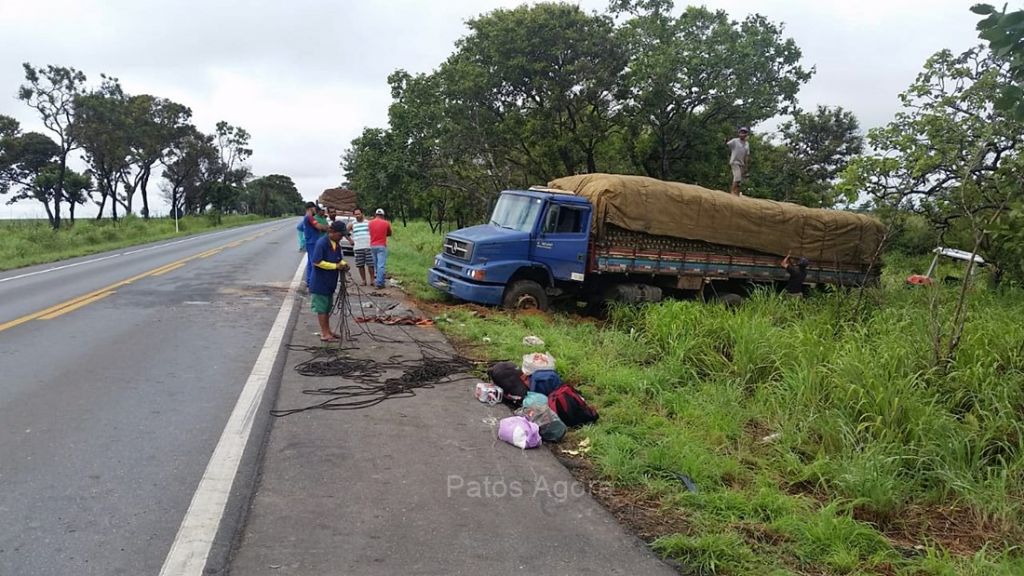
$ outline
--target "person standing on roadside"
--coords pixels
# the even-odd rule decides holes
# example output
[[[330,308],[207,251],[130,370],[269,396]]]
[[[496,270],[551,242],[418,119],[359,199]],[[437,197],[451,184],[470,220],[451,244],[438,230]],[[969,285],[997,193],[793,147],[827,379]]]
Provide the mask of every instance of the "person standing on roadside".
[[[298,240],[298,251],[301,252],[305,251],[305,232],[304,234],[305,226],[305,214],[300,220],[296,228],[297,232]]]
[[[316,217],[317,205],[311,201],[306,204],[306,214],[303,220],[303,229],[305,244],[305,248],[307,255],[307,266],[305,279],[307,288],[311,285],[313,270],[313,265],[312,254],[317,242],[327,229],[326,224],[321,224]]]
[[[354,209],[354,216],[355,220],[349,223],[349,230],[351,237],[353,247],[354,263],[359,273],[363,286],[368,286],[366,268],[369,268],[369,278],[373,281],[375,272],[375,266],[371,254],[369,222],[365,220],[362,210],[359,208]]]
[[[348,228],[341,222],[333,222],[329,227],[327,235],[319,239],[315,245],[311,258],[314,264],[312,278],[310,285],[312,311],[317,315],[322,342],[337,342],[341,339],[330,330],[330,316],[333,306],[333,296],[339,283],[339,273],[344,273],[347,265],[343,258],[340,242],[343,236],[348,236]]]
[[[326,230],[330,223],[327,217],[327,213],[326,209],[321,206],[317,208],[316,217],[317,222],[323,226],[324,226],[324,230],[321,234],[321,238],[327,234]]]
[[[387,241],[388,237],[392,236],[392,227],[386,218],[385,211],[379,207],[375,212],[375,218],[369,222],[368,226],[370,237],[370,247],[373,259],[373,266],[375,270],[375,286],[378,288],[385,288],[385,270],[387,255]]]
[[[738,136],[727,141],[726,144],[730,151],[730,159],[729,161],[733,179],[732,180],[731,194],[738,196],[743,195],[740,189],[740,184],[747,176],[749,169],[750,153],[748,139],[749,129],[745,127],[741,127],[738,132]]]

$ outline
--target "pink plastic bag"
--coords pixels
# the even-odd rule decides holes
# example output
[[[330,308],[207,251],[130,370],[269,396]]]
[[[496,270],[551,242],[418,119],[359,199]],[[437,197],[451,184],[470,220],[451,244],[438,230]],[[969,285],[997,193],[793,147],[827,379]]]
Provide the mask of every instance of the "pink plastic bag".
[[[521,449],[534,448],[541,444],[541,438],[538,425],[526,418],[521,416],[510,416],[500,420],[498,428],[498,438]]]

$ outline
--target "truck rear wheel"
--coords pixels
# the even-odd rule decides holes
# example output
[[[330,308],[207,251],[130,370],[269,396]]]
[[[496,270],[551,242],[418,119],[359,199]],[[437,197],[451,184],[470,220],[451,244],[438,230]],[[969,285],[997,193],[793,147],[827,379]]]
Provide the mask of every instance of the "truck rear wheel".
[[[503,307],[512,311],[527,311],[531,310],[546,311],[548,308],[548,298],[543,287],[537,282],[530,280],[519,280],[514,282],[506,289],[503,301]]]
[[[743,304],[744,298],[742,295],[735,293],[730,293],[722,293],[717,296],[716,300],[722,303],[727,308],[735,308]]]

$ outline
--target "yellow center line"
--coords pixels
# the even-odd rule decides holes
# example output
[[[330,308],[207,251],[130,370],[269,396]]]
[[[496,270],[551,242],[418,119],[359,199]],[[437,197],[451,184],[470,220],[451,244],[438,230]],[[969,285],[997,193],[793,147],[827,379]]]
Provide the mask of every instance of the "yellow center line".
[[[51,319],[84,306],[113,294],[116,289],[150,276],[157,276],[182,267],[189,261],[214,255],[220,252],[227,246],[236,242],[243,243],[254,239],[264,233],[260,233],[246,238],[241,241],[235,241],[198,254],[192,255],[155,268],[101,288],[43,309],[0,324],[0,332],[7,330],[29,321],[39,319]]]
[[[180,262],[170,266],[166,267],[158,272],[154,272],[151,276],[156,277],[178,269],[186,265],[186,262]]]
[[[115,291],[109,290],[95,295],[89,298],[68,306],[62,308],[54,312],[38,317],[42,320],[50,320],[107,297],[115,293]]]

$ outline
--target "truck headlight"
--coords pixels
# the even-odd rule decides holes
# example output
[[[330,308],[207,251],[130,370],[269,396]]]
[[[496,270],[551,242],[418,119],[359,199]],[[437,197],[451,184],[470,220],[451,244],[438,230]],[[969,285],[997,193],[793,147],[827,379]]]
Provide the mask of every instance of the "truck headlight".
[[[441,266],[441,258],[439,257],[435,257],[434,263],[434,267],[436,268],[440,268]]]
[[[475,280],[480,281],[484,280],[485,276],[485,270],[481,269],[470,269],[472,268],[466,270],[466,275],[471,279]]]

